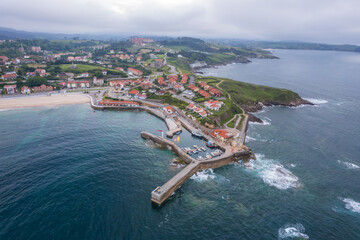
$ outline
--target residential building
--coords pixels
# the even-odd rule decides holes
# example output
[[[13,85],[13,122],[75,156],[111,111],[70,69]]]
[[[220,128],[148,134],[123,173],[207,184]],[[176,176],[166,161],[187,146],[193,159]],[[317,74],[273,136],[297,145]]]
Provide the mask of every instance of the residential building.
[[[4,85],[5,94],[13,94],[17,92],[16,89],[16,85]]]
[[[99,79],[96,77],[94,77],[93,80],[93,84],[99,86],[103,86],[104,84],[104,79]]]
[[[208,100],[210,101],[205,101],[204,103],[205,107],[209,108],[208,109],[217,111],[221,108],[224,103],[222,101],[212,100]]]
[[[53,87],[51,86],[47,86],[43,84],[44,85],[38,86],[33,87],[34,92],[42,92],[49,91],[53,91]]]
[[[210,135],[224,142],[227,142],[231,140],[234,136],[235,135],[225,130],[221,129],[217,129],[210,133]]]
[[[4,65],[8,60],[9,59],[5,56],[0,56],[0,65]]]
[[[164,86],[168,84],[165,82],[163,77],[159,77],[157,80],[159,85],[160,85]]]
[[[102,72],[102,75],[105,75],[103,76],[107,75],[107,70],[102,70],[101,74]]]
[[[1,76],[2,80],[6,81],[7,80],[11,80],[16,79],[17,75],[15,74],[5,74]]]
[[[32,48],[31,46],[29,50],[32,52],[41,52],[41,47],[39,46],[32,46]]]
[[[90,86],[90,81],[68,81],[67,84],[67,88],[89,88]]]
[[[171,106],[167,106],[162,109],[169,114],[171,114],[175,111],[174,110]]]
[[[132,68],[128,68],[128,73],[130,73],[137,76],[140,76],[144,73],[142,71]]]
[[[129,91],[128,94],[129,97],[134,97],[132,98],[136,97],[136,95],[140,92],[137,90],[131,90],[133,91]]]
[[[31,93],[29,87],[25,86],[21,87],[21,93],[24,94],[30,94]]]
[[[211,95],[207,92],[204,90],[199,90],[198,92],[202,97],[207,98],[211,98]]]

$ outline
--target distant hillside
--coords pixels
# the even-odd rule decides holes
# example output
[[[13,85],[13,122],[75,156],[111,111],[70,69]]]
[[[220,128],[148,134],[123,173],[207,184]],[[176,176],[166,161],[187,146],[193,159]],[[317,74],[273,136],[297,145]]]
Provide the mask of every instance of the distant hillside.
[[[351,45],[347,44],[341,45],[337,45],[318,43],[295,42],[286,41],[282,42],[282,41],[277,42],[267,41],[240,40],[228,40],[225,39],[221,40],[210,40],[211,42],[233,46],[247,48],[257,48],[270,49],[268,48],[275,49],[283,49],[306,50],[316,50],[339,51],[345,51],[360,52],[360,46],[356,45]]]

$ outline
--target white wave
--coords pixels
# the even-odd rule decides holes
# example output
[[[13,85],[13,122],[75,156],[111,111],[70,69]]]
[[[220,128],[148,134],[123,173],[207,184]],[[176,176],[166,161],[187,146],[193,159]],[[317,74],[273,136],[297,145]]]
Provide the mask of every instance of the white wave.
[[[265,118],[260,120],[262,120],[262,123],[256,122],[249,122],[250,125],[271,125],[271,119],[270,119],[266,117]]]
[[[345,208],[351,211],[356,213],[360,213],[360,203],[350,198],[340,198],[345,204]]]
[[[342,161],[339,160],[337,161],[340,165],[341,164],[345,166],[349,169],[359,169],[360,167],[360,166],[357,165],[353,163]]]
[[[245,138],[245,142],[248,142],[255,141],[258,139],[248,136],[248,134]]]
[[[309,236],[303,232],[305,232],[305,229],[303,225],[299,223],[295,223],[297,224],[287,224],[283,227],[278,230],[278,238],[281,239],[295,238],[298,239],[309,239]]]
[[[244,162],[244,167],[248,169],[256,172],[263,180],[267,184],[275,187],[279,189],[284,190],[291,188],[297,188],[302,186],[297,176],[294,175],[291,171],[287,169],[282,165],[271,159],[265,159],[264,154],[255,154],[257,160],[251,160],[245,164]]]
[[[328,103],[328,101],[324,99],[307,98],[303,98],[306,100],[316,105]]]
[[[211,179],[218,183],[222,184],[223,183],[230,182],[230,180],[225,177],[221,175],[217,174],[214,173],[213,169],[208,169],[200,171],[199,171],[194,174],[194,175],[189,178],[192,179],[198,182],[204,182]]]
[[[201,171],[197,172],[192,176],[189,178],[192,179],[198,182],[203,182],[208,180],[209,179],[214,179],[215,177],[215,175],[213,169],[208,169]]]

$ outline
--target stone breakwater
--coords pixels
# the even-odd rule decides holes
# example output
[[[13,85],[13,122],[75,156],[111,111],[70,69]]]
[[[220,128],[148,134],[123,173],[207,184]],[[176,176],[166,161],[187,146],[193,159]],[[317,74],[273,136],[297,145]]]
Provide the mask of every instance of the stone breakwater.
[[[155,203],[160,205],[170,197],[185,181],[198,171],[211,168],[217,168],[228,164],[232,162],[241,158],[245,158],[251,156],[251,150],[244,146],[236,151],[232,151],[230,147],[225,149],[225,153],[221,156],[216,158],[205,160],[197,160],[188,155],[183,151],[174,143],[166,139],[147,132],[142,132],[141,137],[145,139],[150,140],[160,145],[167,147],[172,150],[176,154],[185,162],[189,164],[186,167],[163,185],[159,187],[152,191],[151,196],[151,200]]]

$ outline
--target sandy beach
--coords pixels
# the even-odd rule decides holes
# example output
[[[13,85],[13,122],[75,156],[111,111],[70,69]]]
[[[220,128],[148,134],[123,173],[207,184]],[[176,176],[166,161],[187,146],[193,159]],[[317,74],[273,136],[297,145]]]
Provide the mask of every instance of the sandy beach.
[[[50,106],[63,105],[74,104],[89,103],[90,99],[87,95],[73,94],[55,94],[50,96],[26,96],[7,98],[0,98],[0,109],[7,109],[22,108],[33,107]]]

